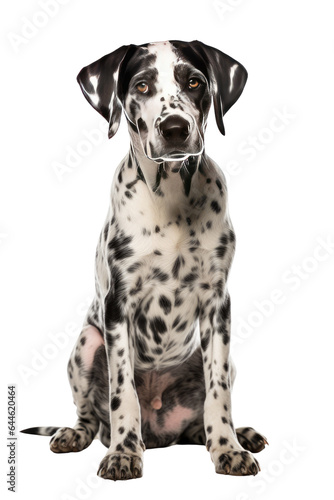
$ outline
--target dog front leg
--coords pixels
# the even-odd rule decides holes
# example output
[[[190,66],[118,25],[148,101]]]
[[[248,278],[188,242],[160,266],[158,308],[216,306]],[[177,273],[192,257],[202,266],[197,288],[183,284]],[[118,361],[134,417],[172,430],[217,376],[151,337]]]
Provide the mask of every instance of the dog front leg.
[[[109,382],[110,424],[110,445],[106,455],[101,462],[98,472],[99,476],[106,479],[123,480],[141,477],[143,468],[142,458],[145,447],[141,439],[140,408],[134,382],[134,374],[133,349],[130,343],[126,321],[116,324],[113,328],[105,331],[105,344],[108,364]]]
[[[202,350],[206,395],[204,406],[204,421],[207,443],[207,448],[215,465],[216,473],[235,475],[255,475],[259,470],[258,462],[249,452],[244,450],[239,443],[233,426],[231,412],[231,366],[229,354],[230,348],[230,299],[226,292],[221,299],[212,298],[201,311],[200,320],[201,346]]]

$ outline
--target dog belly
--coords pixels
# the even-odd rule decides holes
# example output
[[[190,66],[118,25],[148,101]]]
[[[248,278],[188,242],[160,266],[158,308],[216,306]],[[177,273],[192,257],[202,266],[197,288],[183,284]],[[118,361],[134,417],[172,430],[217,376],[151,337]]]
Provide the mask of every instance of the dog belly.
[[[187,388],[187,392],[188,398],[184,398],[184,391],[181,384],[184,383],[184,375],[181,367],[181,373],[176,369],[162,373],[155,371],[141,373],[137,373],[135,377],[137,393],[141,410],[142,437],[147,448],[166,446],[176,443],[181,435],[191,422],[195,420],[201,410],[202,401],[198,396],[199,392],[195,382],[190,379]],[[191,399],[190,397],[192,391],[198,393]]]
[[[200,349],[196,349],[190,358],[182,364],[161,372],[155,370],[151,371],[141,371],[135,370],[135,384],[141,411],[141,423],[143,440],[147,448],[154,448],[174,444],[189,425],[203,414],[203,407],[205,395],[202,357]],[[93,405],[96,414],[110,436],[110,425],[107,360],[104,346],[100,346],[97,350],[94,359],[91,381],[92,385],[89,397]]]

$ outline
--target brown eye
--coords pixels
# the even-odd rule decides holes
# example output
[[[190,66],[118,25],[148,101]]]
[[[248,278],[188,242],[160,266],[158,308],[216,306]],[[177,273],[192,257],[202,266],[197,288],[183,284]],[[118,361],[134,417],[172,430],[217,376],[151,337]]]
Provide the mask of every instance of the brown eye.
[[[199,84],[200,84],[198,80],[194,78],[193,78],[191,79],[190,79],[188,83],[188,87],[191,89],[195,89],[198,88]]]
[[[142,93],[147,93],[148,91],[148,85],[144,82],[142,82],[137,85],[137,90]]]

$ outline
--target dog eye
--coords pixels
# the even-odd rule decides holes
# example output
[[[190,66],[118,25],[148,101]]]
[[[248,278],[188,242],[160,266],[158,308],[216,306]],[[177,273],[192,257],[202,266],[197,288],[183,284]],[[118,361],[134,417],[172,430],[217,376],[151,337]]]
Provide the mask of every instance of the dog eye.
[[[195,89],[199,87],[200,83],[198,79],[194,78],[193,78],[189,80],[188,85],[189,89]]]
[[[147,93],[148,91],[148,85],[144,82],[140,82],[137,86],[137,90],[142,93]]]

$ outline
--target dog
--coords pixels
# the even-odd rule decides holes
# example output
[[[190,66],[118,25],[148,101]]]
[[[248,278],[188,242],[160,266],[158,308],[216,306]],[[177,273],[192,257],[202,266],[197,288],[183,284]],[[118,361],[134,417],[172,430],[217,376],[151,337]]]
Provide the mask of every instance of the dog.
[[[247,79],[246,69],[238,62],[219,50],[198,41],[174,41],[123,46],[82,69],[77,78],[85,98],[108,122],[109,139],[115,135],[124,111],[131,139],[129,152],[117,168],[112,185],[110,207],[96,249],[96,295],[88,311],[83,328],[68,363],[68,374],[78,418],[73,428],[35,427],[21,432],[51,436],[50,447],[54,453],[78,452],[88,447],[97,435],[108,450],[98,469],[98,475],[104,479],[123,480],[142,477],[144,449],[181,444],[206,444],[217,473],[233,475],[256,475],[261,468],[252,453],[261,451],[269,442],[251,427],[234,429],[231,413],[231,390],[236,371],[230,357],[230,299],[227,289],[227,280],[235,248],[235,236],[228,212],[226,183],[222,171],[204,151],[204,137],[209,109],[213,102],[218,130],[225,135],[223,116],[241,95]]]

